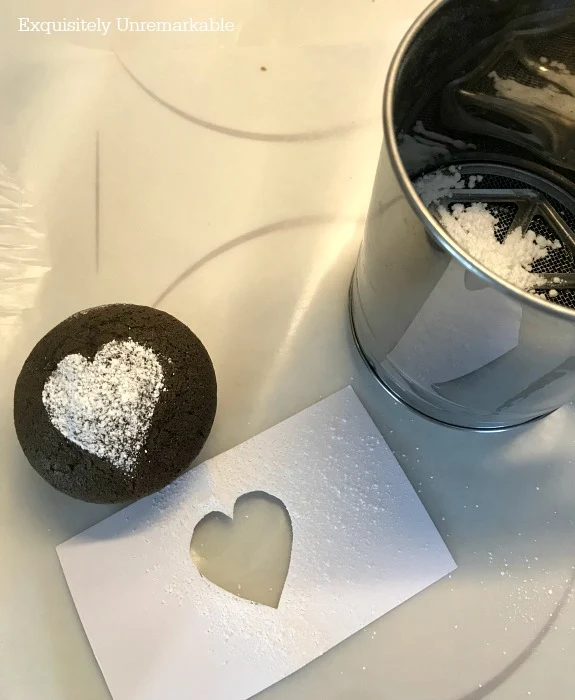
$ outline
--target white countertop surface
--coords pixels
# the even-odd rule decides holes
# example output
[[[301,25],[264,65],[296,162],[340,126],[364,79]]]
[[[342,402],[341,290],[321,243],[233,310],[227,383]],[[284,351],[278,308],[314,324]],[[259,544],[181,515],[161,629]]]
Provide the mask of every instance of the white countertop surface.
[[[182,319],[202,338],[214,360],[220,388],[217,419],[202,456],[216,455],[351,382],[404,468],[459,565],[456,572],[260,697],[264,699],[514,700],[522,698],[565,700],[574,696],[575,607],[572,593],[575,559],[575,477],[572,464],[575,412],[572,405],[533,425],[499,434],[477,434],[438,426],[399,406],[382,391],[356,354],[348,327],[347,292],[369,202],[381,140],[381,102],[386,70],[395,47],[426,1],[264,0],[209,2],[173,0],[117,4],[102,0],[91,16],[143,15],[156,20],[193,15],[231,17],[237,28],[229,35],[176,38],[141,35],[81,46],[85,38],[18,34],[15,18],[22,15],[44,19],[78,16],[73,2],[20,1],[0,9],[0,160],[30,188],[41,212],[51,270],[40,282],[33,304],[15,325],[1,365],[0,436],[2,467],[0,489],[0,698],[8,700],[107,700],[108,692],[78,619],[57,560],[54,546],[113,512],[111,507],[88,505],[57,493],[32,470],[20,452],[11,421],[13,381],[27,353],[45,331],[78,308],[119,301],[156,305]]]

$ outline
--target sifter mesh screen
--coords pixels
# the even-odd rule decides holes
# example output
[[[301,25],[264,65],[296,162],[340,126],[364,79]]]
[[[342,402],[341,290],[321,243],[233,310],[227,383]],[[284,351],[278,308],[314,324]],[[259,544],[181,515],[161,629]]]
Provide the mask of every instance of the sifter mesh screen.
[[[485,202],[489,210],[499,220],[494,234],[501,244],[509,232],[517,226],[517,219],[521,207],[529,206],[531,212],[522,225],[524,232],[531,230],[551,241],[558,239],[563,243],[561,249],[550,249],[547,256],[533,264],[533,273],[552,275],[575,274],[575,247],[571,241],[575,241],[575,200],[555,185],[539,176],[514,167],[497,164],[478,163],[459,166],[460,171],[467,184],[471,175],[482,175],[481,184],[471,189],[453,190],[448,208],[452,209],[456,202]],[[548,290],[539,290],[538,294],[545,297],[549,302],[575,309],[575,289],[558,289],[558,295],[551,297]],[[449,171],[444,167],[439,172],[449,175]],[[557,219],[562,220],[562,225],[557,224]]]

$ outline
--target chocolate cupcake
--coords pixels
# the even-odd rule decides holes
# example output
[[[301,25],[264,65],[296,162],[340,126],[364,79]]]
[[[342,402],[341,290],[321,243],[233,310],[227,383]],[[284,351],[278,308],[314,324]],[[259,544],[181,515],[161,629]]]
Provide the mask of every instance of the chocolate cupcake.
[[[16,383],[14,399],[14,418],[17,435],[23,450],[34,469],[55,488],[75,498],[96,503],[119,503],[137,499],[161,489],[184,471],[198,454],[208,437],[216,412],[217,388],[213,365],[203,344],[189,328],[167,313],[144,306],[117,304],[89,309],[75,314],[58,325],[40,340],[25,362]]]

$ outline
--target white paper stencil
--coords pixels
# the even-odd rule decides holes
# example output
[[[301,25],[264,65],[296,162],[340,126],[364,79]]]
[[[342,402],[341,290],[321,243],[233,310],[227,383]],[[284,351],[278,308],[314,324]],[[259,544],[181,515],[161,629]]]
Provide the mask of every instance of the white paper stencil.
[[[114,700],[194,700],[244,700],[287,676],[453,570],[456,565],[399,465],[351,388],[347,388],[191,471],[161,493],[138,502],[58,547],[58,552],[74,602]],[[278,608],[256,604],[236,596],[201,577],[190,556],[190,543],[195,526],[208,514],[218,510],[232,517],[237,498],[259,490],[283,501],[291,518],[293,537],[289,569]]]

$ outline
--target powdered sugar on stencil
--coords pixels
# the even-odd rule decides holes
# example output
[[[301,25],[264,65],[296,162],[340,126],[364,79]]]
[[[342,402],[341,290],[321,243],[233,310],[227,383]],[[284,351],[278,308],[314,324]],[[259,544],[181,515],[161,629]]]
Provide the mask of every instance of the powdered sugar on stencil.
[[[160,394],[164,387],[163,369],[154,351],[130,339],[126,341],[111,341],[102,347],[91,362],[79,354],[69,355],[60,361],[55,371],[50,375],[43,389],[42,400],[52,424],[68,439],[86,451],[108,461],[128,473],[132,472],[134,463],[144,444]]]
[[[142,500],[58,547],[58,554],[79,613],[114,700],[154,700],[195,697],[205,700],[246,700],[310,662],[455,568],[454,562],[400,467],[351,388],[347,388],[184,474],[160,493]],[[197,525],[213,511],[237,518],[236,501],[254,491],[272,495],[284,504],[292,524],[292,550],[288,572],[278,608],[257,604],[229,592],[202,576],[190,555],[190,542]],[[240,541],[249,567],[257,565],[266,537],[255,534]],[[220,563],[229,574],[234,568],[224,555]],[[274,585],[265,574],[259,583]]]

